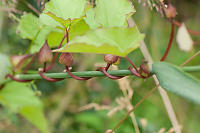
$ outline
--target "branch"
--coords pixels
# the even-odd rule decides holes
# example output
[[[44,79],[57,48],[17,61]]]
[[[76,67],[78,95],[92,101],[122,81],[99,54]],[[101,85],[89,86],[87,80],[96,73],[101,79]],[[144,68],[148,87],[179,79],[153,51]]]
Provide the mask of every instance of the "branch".
[[[84,71],[82,72],[72,72],[73,75],[80,77],[105,77],[104,73],[100,71]],[[17,78],[21,80],[31,80],[42,79],[40,75],[38,74],[19,74],[14,77]],[[131,71],[129,70],[111,70],[107,71],[110,75],[117,76],[129,76],[133,75]],[[45,76],[49,78],[56,78],[60,79],[61,78],[71,78],[71,76],[65,72],[62,72],[58,73],[44,73]],[[200,65],[198,66],[192,66],[182,67],[182,71],[183,70],[187,72],[191,72],[200,71]]]

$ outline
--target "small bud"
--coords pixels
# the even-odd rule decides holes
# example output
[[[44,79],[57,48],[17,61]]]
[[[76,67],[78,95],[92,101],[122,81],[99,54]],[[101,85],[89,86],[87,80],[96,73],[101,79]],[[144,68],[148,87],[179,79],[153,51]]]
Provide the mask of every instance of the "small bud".
[[[167,7],[168,8],[164,8],[164,11],[167,18],[174,18],[176,15],[177,14],[176,9],[170,2]]]
[[[53,55],[51,49],[48,44],[47,40],[46,40],[43,46],[40,50],[38,56],[38,62],[42,64],[46,62],[51,62],[53,58]]]
[[[73,61],[73,55],[70,53],[62,53],[59,58],[59,63],[62,64],[67,65],[65,66],[70,67],[72,65]]]
[[[104,61],[108,63],[108,64],[112,64],[117,62],[119,58],[119,56],[117,56],[110,54],[106,54],[104,57]]]
[[[144,61],[140,66],[140,68],[139,73],[144,76],[148,77],[150,74],[149,68],[146,61]]]

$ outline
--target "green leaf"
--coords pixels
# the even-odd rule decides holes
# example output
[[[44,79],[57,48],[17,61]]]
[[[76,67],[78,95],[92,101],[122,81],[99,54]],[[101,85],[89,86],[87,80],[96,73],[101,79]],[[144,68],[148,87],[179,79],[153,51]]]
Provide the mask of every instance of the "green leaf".
[[[181,96],[190,100],[198,104],[200,104],[200,81],[196,79],[190,75],[184,72],[177,67],[173,65],[167,63],[161,62],[157,62],[159,63],[154,63],[152,67],[152,71],[157,77],[161,86],[165,89],[171,92]]]
[[[64,52],[81,53],[90,53],[107,54],[111,54],[121,56],[125,56],[129,53],[140,46],[140,42],[144,37],[144,35],[139,33],[138,29],[136,27],[130,28],[122,28],[115,27],[111,28],[99,29],[87,32],[85,35],[76,37],[69,42],[69,44],[67,44],[62,48],[54,51],[60,52]]]
[[[29,39],[31,40],[35,38],[35,37],[38,33],[39,32],[41,27],[40,28],[41,24],[38,18],[32,14],[30,13],[23,15],[20,20],[17,30],[18,30],[21,37],[25,39]]]
[[[31,51],[30,49],[31,53],[33,53],[38,52],[45,42],[46,39],[49,39],[47,38],[49,34],[53,31],[57,31],[58,30],[54,28],[49,26],[43,25],[36,36],[35,37],[32,41]]]
[[[28,120],[33,124],[43,133],[49,133],[45,117],[44,116],[42,109],[41,109],[37,107],[31,106],[29,107],[24,107],[20,110],[20,114]]]
[[[56,27],[61,25],[65,27],[68,27],[70,23],[70,20],[77,19],[83,16],[84,16],[84,11],[86,4],[86,0],[52,0],[45,5],[44,13],[40,15],[40,18],[41,20],[44,24]]]
[[[5,106],[9,107],[12,111],[16,112],[21,108],[25,106],[34,106],[42,108],[42,104],[38,98],[39,97],[36,97],[34,93],[31,89],[29,84],[23,83],[13,82],[9,82],[11,83],[7,83],[5,87],[0,91],[0,102]]]
[[[93,8],[91,9],[89,9],[86,13],[86,17],[84,19],[87,24],[88,24],[91,29],[95,29],[99,27],[100,27],[100,23],[99,25],[95,19],[95,9]]]
[[[27,119],[34,125],[43,133],[48,133],[47,122],[43,114],[43,109],[41,101],[39,99],[35,94],[30,87],[30,84],[26,83],[20,83],[12,81],[12,82],[7,83],[5,87],[0,91],[0,103],[4,105],[6,107],[13,112],[19,113]]]
[[[34,16],[34,15],[30,13],[28,14],[23,15],[20,21],[17,29],[19,32],[21,37],[25,39],[29,39],[32,40],[31,46],[30,49],[31,53],[38,52],[40,48],[41,48],[45,41],[47,36],[51,31],[55,30],[55,28],[53,27],[47,26],[41,23],[38,17]]]
[[[135,10],[130,1],[128,0],[97,0],[96,13],[96,18],[97,22],[103,25],[103,27],[113,27],[118,26],[116,27],[124,26],[126,22],[127,18],[128,17],[132,15],[135,11]]]
[[[7,74],[11,72],[11,64],[9,59],[6,55],[0,54],[0,84],[4,82],[4,78],[6,75]]]
[[[72,25],[69,31],[69,40],[73,39],[76,36],[84,35],[86,32],[90,30],[89,26],[86,24],[84,20],[83,20],[76,22],[76,24]],[[47,38],[48,40],[49,46],[51,47],[55,47],[59,46],[59,45],[61,41],[64,36],[65,32],[65,30],[58,30],[60,31],[56,30],[58,31],[52,32],[50,33]],[[66,38],[65,41],[62,43],[65,44],[66,42]]]

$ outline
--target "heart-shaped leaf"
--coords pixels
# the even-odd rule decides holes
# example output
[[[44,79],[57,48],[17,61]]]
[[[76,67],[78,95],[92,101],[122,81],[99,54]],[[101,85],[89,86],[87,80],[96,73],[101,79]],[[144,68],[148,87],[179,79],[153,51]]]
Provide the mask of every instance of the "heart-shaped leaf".
[[[132,15],[135,11],[134,7],[133,6],[129,0],[97,0],[96,3],[96,18],[97,22],[103,25],[103,27],[113,27],[118,26],[116,27],[124,26],[126,26],[125,25],[127,18],[128,17]]]
[[[152,71],[156,76],[158,79],[161,86],[165,89],[171,92],[181,96],[194,102],[198,104],[200,104],[200,81],[188,74],[183,71],[179,68],[171,64],[166,63],[162,62],[156,62],[158,63],[154,63],[152,67]]]
[[[62,48],[54,51],[60,52],[64,52],[81,53],[92,53],[107,54],[111,54],[121,56],[125,56],[129,53],[140,46],[140,42],[144,37],[144,35],[139,33],[138,29],[136,27],[130,28],[116,27],[112,27],[114,28],[109,28],[93,30],[88,32],[84,35],[82,36],[78,36],[71,40],[69,44],[67,44]]]

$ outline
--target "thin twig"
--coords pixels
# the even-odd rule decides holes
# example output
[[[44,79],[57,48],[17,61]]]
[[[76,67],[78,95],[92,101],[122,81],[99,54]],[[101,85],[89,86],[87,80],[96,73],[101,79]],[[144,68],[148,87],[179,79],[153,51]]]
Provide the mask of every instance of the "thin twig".
[[[155,87],[144,96],[132,109],[128,111],[128,112],[116,125],[112,130],[113,132],[124,122],[135,109],[144,102],[144,100],[152,94],[157,88],[157,86]]]
[[[187,64],[191,61],[197,56],[200,55],[200,50],[196,53],[182,64],[181,63],[181,67],[182,67]]]
[[[172,45],[173,40],[174,36],[174,25],[173,20],[170,20],[171,24],[171,30],[170,37],[169,41],[168,46],[162,58],[161,57],[161,61],[164,61],[166,58]]]
[[[32,57],[32,59],[31,60],[25,68],[23,72],[23,74],[27,73],[27,72],[33,63],[37,56],[37,53],[35,53]]]
[[[64,80],[64,78],[58,79],[53,78],[49,78],[45,75],[44,74],[43,70],[41,71],[39,71],[40,76],[44,79],[50,82],[55,82],[59,81]]]
[[[187,30],[190,34],[198,36],[200,36],[200,31],[195,31],[187,28]],[[173,23],[179,27],[182,25],[182,24],[177,21],[173,21],[175,22]]]
[[[139,71],[135,64],[133,63],[131,59],[126,56],[125,58],[124,56],[125,59],[129,61],[129,63],[133,66],[137,73],[139,73]]]
[[[59,53],[57,52],[56,52],[51,63],[50,64],[46,69],[46,73],[47,72],[52,68],[56,61],[57,57]],[[66,37],[66,36],[65,34],[61,41],[58,48],[60,48],[62,45]]]
[[[29,3],[25,1],[23,2],[34,12],[39,16],[40,14],[40,12],[34,7]]]

